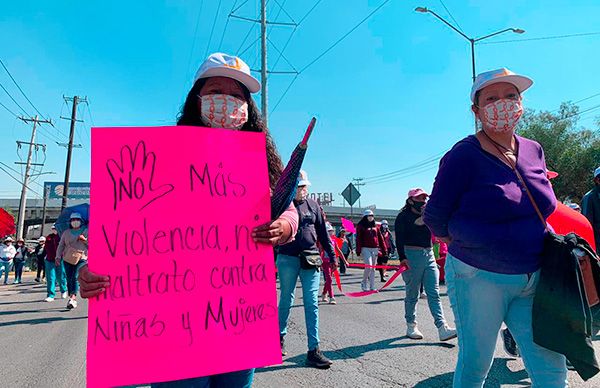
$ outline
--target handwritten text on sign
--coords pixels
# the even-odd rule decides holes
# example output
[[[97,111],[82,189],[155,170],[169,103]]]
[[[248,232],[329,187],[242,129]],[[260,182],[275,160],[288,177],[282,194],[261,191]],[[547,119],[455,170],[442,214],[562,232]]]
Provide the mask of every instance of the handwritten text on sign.
[[[109,275],[111,286],[98,298],[90,301],[88,324],[88,386],[95,387],[138,384],[182,379],[257,367],[281,362],[278,334],[275,276],[272,248],[252,242],[251,232],[254,227],[270,220],[270,200],[264,135],[198,127],[147,127],[143,128],[94,128],[92,132],[92,171],[89,269],[94,272]]]

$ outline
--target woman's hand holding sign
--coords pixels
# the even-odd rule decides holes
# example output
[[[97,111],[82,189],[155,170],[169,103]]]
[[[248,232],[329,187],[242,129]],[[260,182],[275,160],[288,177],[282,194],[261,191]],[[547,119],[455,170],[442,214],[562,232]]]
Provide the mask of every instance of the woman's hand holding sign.
[[[79,270],[79,274],[78,278],[80,285],[80,289],[81,297],[86,298],[91,298],[97,296],[103,292],[110,285],[110,281],[109,277],[96,274],[90,271],[89,270],[87,264]]]
[[[288,221],[283,219],[277,219],[277,220],[266,223],[255,228],[252,234],[253,240],[258,243],[270,244],[274,246],[283,241],[287,241],[290,237],[292,232],[292,228]]]

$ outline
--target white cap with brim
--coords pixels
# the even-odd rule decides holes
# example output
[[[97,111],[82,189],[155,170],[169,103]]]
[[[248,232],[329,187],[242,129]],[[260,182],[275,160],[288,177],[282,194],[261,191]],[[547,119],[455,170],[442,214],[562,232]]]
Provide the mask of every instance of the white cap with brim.
[[[241,83],[252,93],[257,93],[261,88],[259,81],[251,75],[251,72],[249,67],[244,61],[237,57],[222,53],[213,53],[203,62],[196,74],[194,81],[195,82],[200,79],[215,77],[225,77],[233,79]]]
[[[374,214],[372,210],[368,209],[366,209],[363,213],[363,217],[366,216],[374,216]]]
[[[307,171],[301,170],[300,173],[298,183],[297,185],[298,187],[303,186],[310,186],[311,184],[312,183],[308,180],[308,176],[306,172]]]
[[[490,85],[503,82],[509,83],[514,85],[521,94],[533,84],[533,80],[527,77],[515,73],[505,68],[500,69],[494,70],[482,73],[477,76],[471,90],[471,101],[475,104],[475,96],[477,92]]]
[[[14,239],[12,237],[8,237],[3,240],[7,242],[11,241],[9,242],[14,242]]]
[[[75,212],[70,215],[70,220],[77,219],[82,220],[82,217],[80,213],[77,213]]]

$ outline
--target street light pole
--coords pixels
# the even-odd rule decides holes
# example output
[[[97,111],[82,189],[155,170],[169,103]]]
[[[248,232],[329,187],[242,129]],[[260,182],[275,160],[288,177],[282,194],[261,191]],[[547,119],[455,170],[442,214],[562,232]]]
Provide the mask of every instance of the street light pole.
[[[475,56],[475,44],[480,41],[487,39],[494,36],[502,34],[508,32],[513,32],[519,34],[526,32],[522,29],[516,28],[507,28],[484,36],[477,38],[473,38],[468,36],[449,22],[433,11],[425,7],[418,7],[414,9],[416,12],[425,13],[430,13],[464,38],[469,41],[471,48],[472,77],[473,82],[475,82],[476,75]]]

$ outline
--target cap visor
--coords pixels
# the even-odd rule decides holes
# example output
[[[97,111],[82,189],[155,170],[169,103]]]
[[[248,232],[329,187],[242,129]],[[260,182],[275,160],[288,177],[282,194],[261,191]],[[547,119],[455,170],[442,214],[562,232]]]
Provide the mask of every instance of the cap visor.
[[[471,100],[474,102],[476,92],[481,90],[486,87],[494,84],[503,82],[513,84],[521,94],[522,93],[527,90],[533,84],[533,80],[527,77],[513,74],[514,75],[507,75],[496,77],[492,79],[485,82],[474,91],[471,96]]]
[[[261,90],[260,84],[257,79],[239,70],[232,68],[222,67],[218,67],[207,70],[200,78],[218,77],[218,76],[230,78],[238,81],[244,85],[251,93],[256,93]]]

